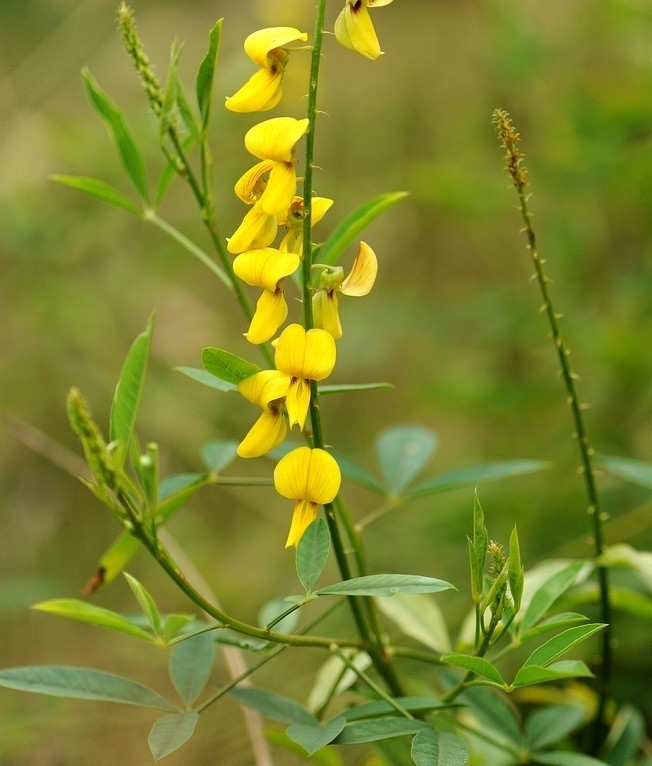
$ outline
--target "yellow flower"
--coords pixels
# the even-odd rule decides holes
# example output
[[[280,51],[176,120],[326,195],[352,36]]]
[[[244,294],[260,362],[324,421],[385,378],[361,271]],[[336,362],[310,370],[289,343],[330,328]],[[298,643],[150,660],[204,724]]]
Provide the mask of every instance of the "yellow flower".
[[[284,329],[277,343],[275,355],[275,365],[278,371],[291,378],[286,400],[286,407],[291,428],[296,422],[302,430],[307,416],[311,396],[310,380],[320,381],[329,376],[335,364],[336,356],[335,343],[331,335],[322,329],[311,329],[306,332],[300,324],[292,324]]]
[[[270,339],[287,318],[288,311],[282,287],[283,279],[293,273],[299,267],[300,257],[293,253],[283,253],[273,248],[266,247],[243,252],[235,259],[233,265],[234,273],[249,285],[264,288],[260,297],[248,331],[245,335],[248,341],[254,344],[260,344]]]
[[[323,449],[313,449],[304,446],[291,451],[280,460],[274,471],[274,483],[277,492],[285,497],[296,501],[289,533],[285,547],[296,546],[306,529],[317,516],[317,505],[332,502],[339,490],[341,482],[341,472],[335,459]]]
[[[294,149],[296,144],[305,133],[308,127],[309,122],[307,118],[299,120],[288,117],[278,117],[263,121],[252,127],[245,135],[245,146],[250,153],[262,160],[272,160],[276,162],[292,162],[294,158]]]
[[[239,392],[252,403],[263,408],[263,412],[237,448],[238,456],[245,458],[251,458],[260,456],[279,445],[284,439],[287,431],[287,427],[282,410],[282,400],[286,396],[290,381],[287,376],[283,376],[275,370],[265,370],[243,379],[238,386]]]
[[[387,5],[393,0],[346,0],[344,8],[336,20],[334,30],[335,36],[339,43],[345,47],[356,52],[369,59],[377,59],[383,54],[368,11],[368,7],[377,7]]]
[[[285,252],[291,252],[303,255],[303,231],[304,209],[303,197],[295,196],[289,208],[283,213],[277,216],[277,222],[279,226],[285,225],[287,229],[278,249]],[[312,227],[322,219],[333,203],[332,199],[317,197],[312,197],[312,206],[311,223]]]
[[[278,104],[282,95],[282,80],[289,55],[285,47],[288,43],[307,40],[307,34],[290,27],[274,27],[256,31],[247,37],[244,44],[245,51],[251,59],[262,67],[232,96],[226,98],[225,106],[232,111],[244,113],[270,110]]]
[[[245,216],[239,227],[227,241],[227,250],[233,254],[241,253],[247,250],[266,247],[274,241],[277,231],[277,225],[276,216],[267,215],[256,203]]]
[[[366,295],[371,291],[377,275],[378,265],[375,253],[366,243],[360,242],[359,250],[350,273],[345,279],[342,267],[329,267],[322,272],[318,288],[313,295],[313,314],[315,326],[324,329],[336,340],[342,336],[342,329],[339,317],[337,292],[356,297]]]

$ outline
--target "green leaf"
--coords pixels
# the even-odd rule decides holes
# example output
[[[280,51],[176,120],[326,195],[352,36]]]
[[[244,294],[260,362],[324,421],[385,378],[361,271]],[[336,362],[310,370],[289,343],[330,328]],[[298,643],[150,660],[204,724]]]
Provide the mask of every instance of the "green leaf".
[[[439,653],[449,652],[451,648],[445,618],[442,611],[432,598],[425,594],[413,594],[411,595],[396,595],[391,600],[381,599],[377,602],[378,609],[398,626],[403,633]]]
[[[317,722],[309,724],[295,724],[290,726],[287,730],[287,736],[306,750],[308,755],[312,755],[316,752],[330,743],[338,736],[345,726],[346,720],[344,717],[337,717],[321,725]]]
[[[630,705],[623,705],[619,710],[609,732],[603,752],[605,760],[611,766],[629,766],[635,756],[643,744],[646,734],[646,721],[641,711]]]
[[[615,544],[617,545],[608,546],[597,562],[601,565],[611,567],[623,567],[633,570],[646,588],[648,592],[652,592],[652,552],[646,551],[639,551],[627,544]]]
[[[559,597],[572,585],[583,566],[584,562],[578,561],[571,564],[558,571],[541,585],[534,594],[526,610],[522,621],[519,627],[519,633],[523,633],[533,626],[544,616]]]
[[[190,614],[179,614],[171,613],[163,617],[163,638],[166,645],[184,629],[190,623],[194,620],[194,615]]]
[[[438,579],[416,575],[396,574],[380,574],[354,578],[331,585],[316,591],[314,595],[350,595],[367,596],[390,597],[398,593],[412,594],[419,593],[433,593],[455,588],[449,583]]]
[[[94,579],[97,583],[96,587],[92,588],[93,593],[102,585],[108,584],[114,580],[123,570],[136,553],[141,548],[141,544],[139,540],[127,532],[123,532],[116,539],[106,550],[102,555],[98,563],[98,572]]]
[[[204,370],[182,366],[180,367],[174,367],[175,371],[179,372],[195,381],[212,388],[226,392],[237,391],[237,385],[215,377],[213,373]]]
[[[387,382],[378,382],[380,383],[357,384],[333,384],[319,385],[319,395],[328,394],[354,392],[383,389],[392,389],[396,387],[392,384]]]
[[[164,502],[193,487],[199,483],[202,487],[206,480],[206,474],[200,473],[182,473],[178,474],[173,474],[163,479],[160,483],[158,491],[159,509]]]
[[[195,712],[189,711],[166,716],[158,720],[151,729],[148,740],[150,750],[155,760],[159,760],[175,751],[185,743],[193,735],[199,715]]]
[[[561,740],[581,726],[587,717],[583,706],[568,704],[559,704],[557,705],[545,705],[535,710],[529,715],[524,728],[524,732],[529,749],[534,750],[549,746]]]
[[[258,616],[258,623],[260,627],[265,627],[288,609],[288,602],[283,598],[273,598],[265,604],[260,610]],[[297,628],[299,617],[299,610],[295,610],[275,624],[274,630],[283,633],[291,633]]]
[[[596,455],[594,458],[596,465],[607,472],[619,478],[645,488],[652,489],[652,464],[634,459],[614,456]]]
[[[569,660],[567,661],[561,661],[545,667],[533,665],[529,665],[522,668],[517,672],[513,685],[514,688],[567,678],[578,677],[592,677],[593,675],[584,662],[577,660]]]
[[[202,361],[205,368],[211,374],[220,379],[236,386],[244,379],[260,371],[260,367],[224,350],[209,347],[204,349],[202,353]]]
[[[116,702],[177,712],[177,708],[152,690],[134,681],[116,675],[93,669],[62,666],[34,666],[5,669],[0,671],[0,686],[17,690],[69,698]]]
[[[458,737],[448,732],[437,732],[425,729],[418,732],[412,740],[411,755],[416,766],[464,766],[468,763],[469,753],[465,742]]]
[[[438,445],[438,438],[431,430],[423,426],[400,425],[386,429],[380,434],[376,442],[376,449],[378,461],[382,472],[386,479],[388,488],[393,494],[400,495],[403,491],[423,469],[437,449]]]
[[[326,264],[334,264],[349,244],[379,215],[390,206],[407,196],[407,192],[396,192],[381,195],[364,204],[345,217],[328,238],[321,249],[319,255],[320,262]]]
[[[547,766],[609,766],[605,762],[580,753],[564,751],[552,751],[544,753],[531,753],[530,760],[534,763],[543,764]]]
[[[177,106],[182,120],[190,134],[184,141],[184,149],[189,149],[194,143],[200,139],[200,127],[195,116],[193,109],[190,104],[182,82],[179,80],[177,84]]]
[[[214,473],[218,473],[228,466],[237,457],[237,447],[238,443],[235,441],[211,441],[201,446],[200,453],[202,460],[208,469]]]
[[[206,685],[213,669],[215,644],[212,632],[204,632],[196,635],[175,645],[170,655],[169,666],[169,674],[175,688],[185,703],[191,707]]]
[[[343,714],[346,718],[348,722],[385,716],[395,714],[396,710],[389,702],[382,700],[376,701],[355,706],[345,710]],[[397,697],[393,699],[397,703],[405,710],[412,713],[420,713],[431,712],[441,710],[448,710],[459,705],[453,704],[452,705],[441,703],[438,699],[425,697]]]
[[[151,315],[146,330],[137,337],[131,346],[124,363],[121,372],[114,394],[110,417],[109,437],[111,441],[117,441],[122,445],[123,463],[127,455],[135,425],[137,411],[142,391],[152,338],[154,315]]]
[[[179,83],[177,69],[180,53],[180,49],[176,40],[172,44],[168,74],[165,87],[161,109],[159,116],[159,140],[162,144],[164,139],[168,132],[174,125],[176,110],[178,83]]]
[[[406,494],[407,499],[446,491],[467,486],[471,486],[485,482],[509,478],[542,470],[551,467],[549,462],[535,460],[514,460],[488,464],[446,472],[430,478],[419,484]]]
[[[122,615],[107,609],[75,599],[52,599],[35,604],[32,608],[37,610],[71,619],[77,621],[120,632],[150,642],[156,641],[152,636],[130,620]]]
[[[330,535],[326,523],[321,519],[315,519],[308,527],[302,536],[297,547],[296,556],[296,568],[299,579],[308,593],[317,581],[326,563],[330,549]]]
[[[534,627],[524,632],[520,636],[521,643],[523,643],[536,636],[557,628],[566,627],[582,622],[587,622],[588,617],[579,613],[573,612],[563,612],[554,615],[546,619],[541,621]]]
[[[156,636],[161,636],[161,617],[158,609],[152,597],[142,584],[137,581],[136,578],[125,572],[124,575],[145,616],[150,624]]]
[[[468,538],[472,596],[475,602],[479,603],[483,596],[484,570],[488,548],[488,534],[485,523],[484,512],[480,502],[476,488],[474,495],[473,520],[473,539]]]
[[[383,495],[386,493],[385,489],[375,476],[365,469],[352,461],[337,450],[331,452],[336,459],[340,468],[343,477],[354,482]]]
[[[178,173],[177,165],[174,159],[170,159],[166,164],[160,176],[158,181],[153,203],[154,209],[158,208],[164,196],[172,181]],[[190,148],[195,140],[193,136],[187,136],[181,144],[185,152]]]
[[[528,657],[523,666],[524,667],[532,665],[546,666],[555,660],[574,646],[584,641],[592,635],[606,627],[604,624],[590,624],[570,628],[553,637],[540,646]]]
[[[113,206],[127,211],[139,217],[143,217],[143,211],[120,192],[104,182],[95,178],[63,175],[52,175],[50,179],[63,185],[80,191],[94,198]]]
[[[312,725],[317,723],[315,718],[300,704],[288,698],[267,690],[252,688],[235,688],[229,692],[230,696],[242,705],[255,710],[267,717],[287,724]]]
[[[268,728],[265,732],[265,739],[277,747],[294,754],[305,760],[305,752],[303,748],[288,737],[285,731],[277,728]],[[320,751],[310,756],[309,761],[314,766],[344,766],[343,760],[340,754],[333,748],[328,748]]]
[[[209,49],[199,68],[196,79],[196,92],[197,100],[202,120],[202,127],[205,129],[209,121],[212,97],[212,89],[217,58],[221,35],[223,19],[219,19],[209,33]]]
[[[139,194],[140,198],[146,203],[148,198],[146,173],[142,157],[121,112],[108,95],[99,86],[87,69],[82,72],[86,93],[92,106],[105,125],[115,143],[126,171]]]
[[[384,718],[355,722],[347,725],[335,740],[335,744],[360,744],[410,734],[414,734],[422,729],[429,728],[429,724],[416,720],[412,720],[402,717],[388,717]]]
[[[461,700],[470,706],[470,712],[491,731],[498,736],[520,747],[522,737],[520,723],[514,709],[505,698],[485,688],[473,688],[465,691]]]
[[[318,711],[331,699],[351,687],[358,679],[357,673],[345,664],[339,656],[332,655],[322,664],[316,674],[314,683],[307,702],[308,708],[313,711]],[[353,667],[360,671],[364,671],[372,664],[368,653],[349,648],[341,650]]]
[[[489,661],[483,657],[466,655],[461,653],[453,653],[442,655],[441,662],[463,668],[476,674],[487,678],[504,687],[508,686],[507,685],[496,667]]]
[[[521,559],[520,546],[516,527],[515,525],[510,536],[509,548],[508,571],[508,578],[510,591],[514,603],[513,607],[515,615],[520,609],[523,591],[524,581],[524,571]]]

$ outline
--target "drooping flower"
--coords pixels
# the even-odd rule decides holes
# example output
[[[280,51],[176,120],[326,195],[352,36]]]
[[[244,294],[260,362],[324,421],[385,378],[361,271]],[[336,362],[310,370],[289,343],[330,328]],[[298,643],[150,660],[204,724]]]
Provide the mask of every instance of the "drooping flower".
[[[239,383],[238,390],[248,401],[262,408],[263,412],[242,441],[238,446],[237,452],[240,457],[247,458],[259,457],[280,444],[284,439],[287,431],[287,427],[282,409],[282,401],[286,395],[289,385],[289,378],[279,373],[275,370],[265,370],[246,378]]]
[[[290,428],[296,423],[303,430],[309,407],[311,395],[310,380],[319,381],[329,376],[334,367],[336,359],[335,343],[331,335],[323,329],[311,329],[307,331],[299,324],[292,324],[287,326],[281,334],[276,347],[275,364],[277,370],[291,379],[286,398],[286,405]]]
[[[277,492],[285,497],[296,501],[289,533],[285,547],[296,546],[306,529],[317,516],[317,505],[332,502],[339,490],[341,482],[341,472],[335,459],[325,450],[304,446],[291,451],[280,460],[274,471],[274,483]]]
[[[393,0],[346,0],[345,6],[337,18],[334,29],[335,36],[339,43],[345,47],[358,53],[367,58],[375,60],[383,54],[368,10],[369,7],[377,7],[388,5]]]
[[[299,255],[292,253],[285,253],[273,248],[266,247],[242,252],[233,262],[234,273],[248,285],[264,288],[260,297],[248,331],[245,335],[248,341],[254,344],[264,343],[272,337],[287,318],[288,309],[283,290],[283,280],[298,268],[300,260]]]
[[[226,98],[225,106],[232,111],[242,113],[270,110],[278,104],[282,95],[282,81],[289,54],[286,47],[289,43],[307,40],[307,34],[290,27],[274,27],[258,30],[247,37],[244,44],[245,51],[250,58],[261,67],[233,96]]]
[[[247,212],[238,228],[227,242],[227,250],[233,254],[241,253],[247,250],[266,247],[274,241],[277,231],[277,223],[276,216],[271,216],[265,213],[259,205],[255,204],[252,209]]]
[[[292,252],[302,255],[303,251],[303,237],[304,203],[303,198],[295,195],[290,206],[284,213],[277,216],[277,222],[279,226],[286,226],[286,232],[279,246],[280,251]],[[321,220],[332,205],[334,201],[328,198],[312,197],[312,204],[311,225],[313,226]]]
[[[336,340],[342,336],[342,329],[339,317],[337,292],[354,297],[367,295],[371,291],[376,279],[378,267],[376,256],[372,248],[362,241],[351,271],[345,279],[342,267],[329,267],[322,272],[318,288],[313,295],[313,315],[315,326],[324,329]]]

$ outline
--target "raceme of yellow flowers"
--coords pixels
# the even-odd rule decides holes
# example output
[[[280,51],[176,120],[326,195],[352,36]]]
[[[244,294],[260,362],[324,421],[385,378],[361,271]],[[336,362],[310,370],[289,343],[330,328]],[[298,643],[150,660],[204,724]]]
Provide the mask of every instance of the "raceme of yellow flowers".
[[[309,128],[309,120],[277,116],[254,125],[244,136],[245,149],[259,161],[236,182],[235,195],[250,208],[227,244],[228,251],[234,255],[233,272],[241,281],[262,291],[245,337],[253,345],[271,341],[289,317],[283,282],[298,270],[303,258],[304,199],[297,195],[296,146]],[[281,444],[294,424],[303,430],[310,407],[312,381],[322,381],[330,375],[336,362],[336,341],[343,335],[338,310],[338,294],[363,297],[372,289],[377,273],[377,260],[372,248],[362,241],[350,273],[345,277],[342,267],[318,264],[313,267],[321,270],[312,301],[315,328],[305,328],[297,323],[288,324],[275,342],[275,370],[263,370],[242,380],[238,387],[240,394],[263,411],[238,446],[238,454],[245,458],[260,457]],[[304,446],[291,451],[278,462],[274,474],[275,488],[280,495],[296,501],[286,547],[296,546],[305,530],[317,515],[317,505],[331,503],[339,491],[341,476],[337,462],[326,450]],[[269,111],[278,105],[282,97],[282,80],[292,52],[307,49],[295,44],[307,42],[308,35],[292,27],[273,27],[256,31],[245,39],[244,51],[260,68],[225,104],[230,111],[244,113]],[[335,38],[344,46],[372,60],[382,55],[368,8],[388,4],[392,0],[347,0],[335,26]],[[330,199],[314,196],[311,201],[311,223],[319,223],[334,202]],[[278,247],[273,246],[280,227],[286,229]]]

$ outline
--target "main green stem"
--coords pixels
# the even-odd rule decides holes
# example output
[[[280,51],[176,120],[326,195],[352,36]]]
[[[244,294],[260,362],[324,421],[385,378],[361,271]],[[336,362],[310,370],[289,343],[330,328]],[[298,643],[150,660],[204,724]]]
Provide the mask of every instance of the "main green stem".
[[[312,304],[312,211],[313,179],[318,87],[324,30],[326,0],[318,0],[315,21],[308,96],[308,109],[307,114],[309,122],[306,137],[305,163],[303,181],[303,232],[302,291],[304,322],[305,330],[314,328]],[[371,603],[363,609],[361,599],[349,596],[349,602],[359,633],[376,668],[393,694],[402,695],[400,682],[382,643],[382,637],[378,629],[374,630],[378,624],[377,620],[371,620],[371,629],[363,612],[375,609]],[[352,574],[339,528],[333,504],[326,504],[325,513],[339,569],[343,579],[351,579]],[[311,381],[310,411],[313,447],[324,449],[325,445],[321,423],[318,388],[315,381]],[[355,540],[351,543],[356,547]]]

